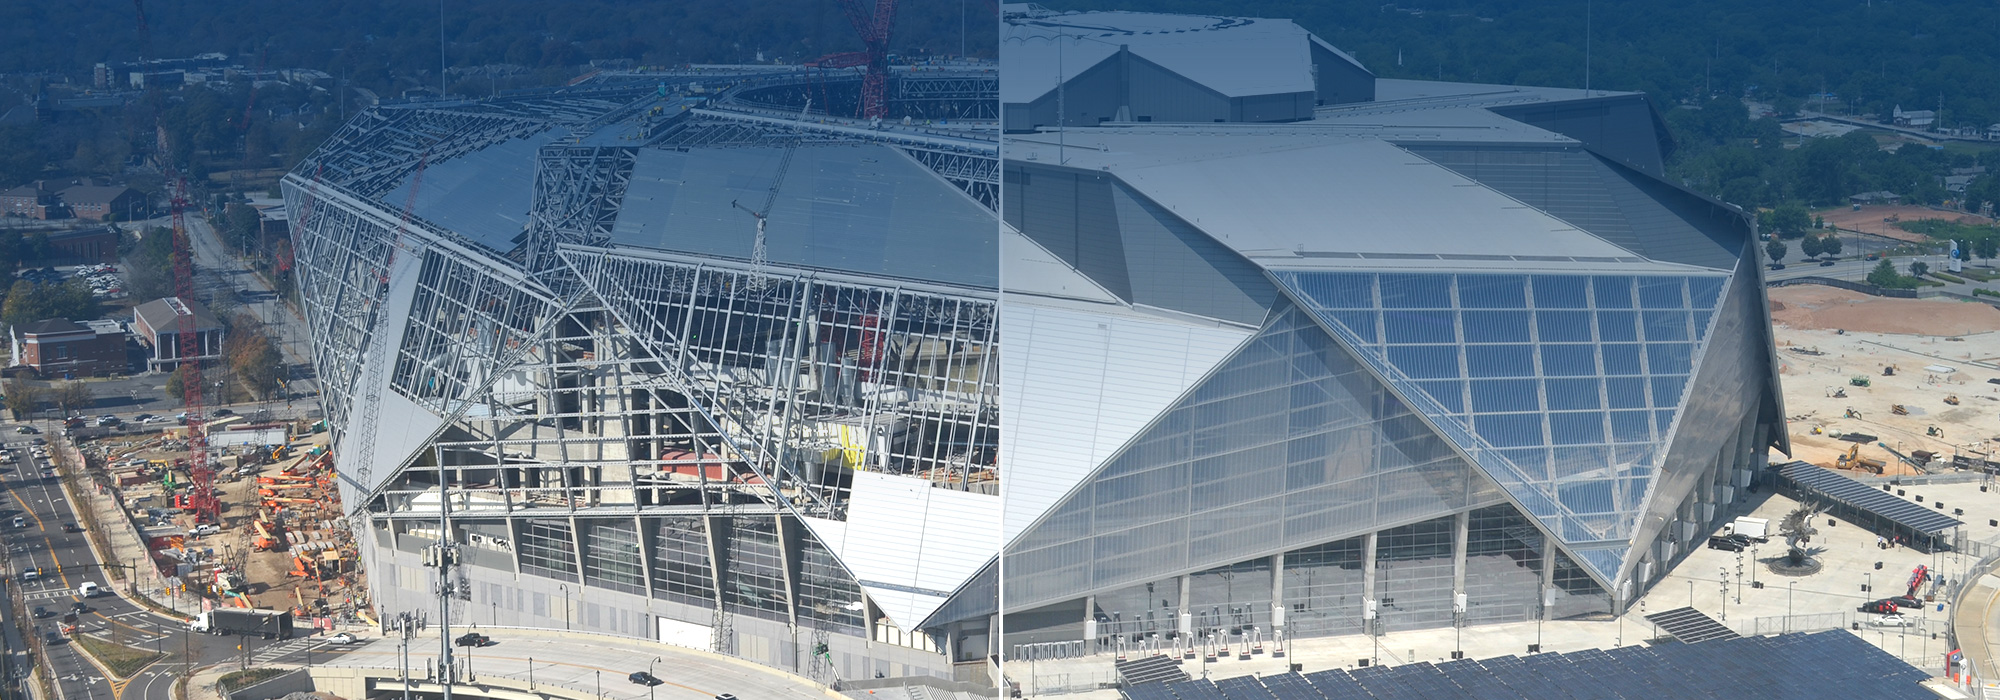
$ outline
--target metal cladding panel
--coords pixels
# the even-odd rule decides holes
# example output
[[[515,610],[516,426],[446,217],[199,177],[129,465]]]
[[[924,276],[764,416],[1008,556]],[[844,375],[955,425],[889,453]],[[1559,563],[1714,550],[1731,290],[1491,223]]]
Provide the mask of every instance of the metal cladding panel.
[[[1134,190],[1158,202],[1172,203],[1174,213],[1236,251],[1252,258],[1286,256],[1314,252],[1434,254],[1442,250],[1465,254],[1631,257],[1627,251],[1551,216],[1535,210],[1391,144],[1379,141],[1360,142],[1221,156],[1215,158],[1113,169]]]
[[[1248,331],[1225,327],[1204,327],[1004,301],[1000,310],[1001,333],[1009,347],[1002,354],[1002,412],[1008,423],[1002,434],[1002,486],[1007,515],[1002,537],[1009,542],[1035,521],[1251,335]]]
[[[513,239],[527,228],[533,200],[533,183],[540,148],[566,135],[568,131],[557,129],[509,140],[447,161],[426,165],[413,204],[408,195],[414,175],[405,177],[398,186],[380,199],[388,205],[399,207],[411,202],[413,214],[431,223],[452,230],[499,253],[514,249]]]
[[[1581,141],[1594,151],[1636,169],[1656,176],[1664,173],[1664,161],[1671,144],[1645,95],[1638,93],[1624,93],[1600,97],[1589,97],[1568,101],[1494,107],[1492,112]]]
[[[1536,275],[1500,274],[1279,272],[1276,278],[1485,470],[1606,584],[1613,581],[1637,528],[1644,500],[1659,472],[1675,422],[1684,410],[1690,374],[1702,353],[1727,276]]]
[[[350,424],[344,433],[346,442],[373,430],[373,454],[362,454],[351,444],[340,445],[336,452],[336,471],[359,494],[369,493],[393,476],[394,472],[429,440],[442,423],[441,416],[413,402],[388,386],[395,375],[385,366],[378,371],[365,365],[374,362],[393,362],[408,326],[412,302],[418,287],[417,270],[424,256],[419,252],[406,252],[397,256],[390,272],[391,283],[381,312],[388,321],[377,325],[387,335],[380,344],[370,343],[360,356],[357,383],[378,382],[356,388],[350,413]],[[378,397],[375,426],[368,427],[357,424],[367,416],[366,403],[370,394]],[[366,481],[357,479],[358,468],[364,463],[369,466]],[[369,350],[380,348],[385,351],[385,357],[375,357]]]
[[[1405,149],[1650,260],[1702,266],[1719,270],[1732,270],[1748,230],[1742,216],[1733,210],[1678,190],[1630,168],[1622,167],[1579,147],[1485,146],[1408,144]]]
[[[769,263],[992,289],[998,285],[997,227],[991,213],[935,174],[891,147],[876,145],[799,146],[784,174],[764,228]],[[786,148],[701,148],[685,151],[641,150],[612,232],[613,244],[746,260],[752,259],[757,229],[756,217],[740,208],[761,209],[780,173]]]
[[[824,522],[806,521],[874,601],[901,629],[914,630],[990,560],[999,545],[1000,503],[996,496],[935,488],[926,480],[855,471],[852,496],[843,533],[830,538],[823,534]]]
[[[1328,105],[1369,102],[1376,98],[1376,76],[1348,54],[1313,35],[1311,48],[1317,101],[1321,104]]]
[[[1250,325],[1262,325],[1279,293],[1261,269],[1157,204],[1137,195],[1121,183],[1111,190],[1131,275],[1131,302]]]
[[[1717,315],[1708,348],[1702,354],[1679,425],[1667,449],[1652,493],[1648,498],[1635,542],[1651,542],[1675,517],[1675,511],[1716,461],[1733,462],[1733,455],[1721,454],[1732,445],[1746,422],[1756,421],[1774,375],[1769,352],[1770,335],[1760,310],[1766,302],[1754,268],[1756,258],[1746,257],[1727,291],[1727,295]],[[1637,564],[1637,556],[1624,563],[1628,574]],[[1753,444],[1748,451],[1751,455],[1766,448]]]
[[[1008,227],[1001,235],[1001,263],[1006,292],[1077,299],[1114,304],[1122,301],[1029,238]]]
[[[1470,465],[1304,312],[1289,306],[1100,468],[1032,528],[1011,541],[1005,553],[1005,607],[1024,608],[1200,570],[1503,501],[1499,489]]]
[[[1054,90],[1061,76],[1101,60],[1104,55],[1122,47],[1216,93],[1232,97],[1279,93],[1309,92],[1314,90],[1308,32],[1288,20],[1124,12],[1088,12],[1029,18],[1009,18],[1002,26],[1001,61],[1003,102],[1031,102]]]

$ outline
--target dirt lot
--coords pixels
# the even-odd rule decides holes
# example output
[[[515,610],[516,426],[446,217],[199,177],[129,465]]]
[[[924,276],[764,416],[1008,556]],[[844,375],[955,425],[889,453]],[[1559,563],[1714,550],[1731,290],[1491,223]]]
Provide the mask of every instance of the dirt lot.
[[[1913,221],[1925,219],[1940,219],[1972,224],[1986,224],[1995,223],[1993,219],[1972,214],[1943,211],[1921,206],[1907,205],[1875,205],[1862,207],[1860,211],[1855,211],[1850,207],[1842,207],[1813,212],[1825,219],[1828,224],[1846,230],[1876,234],[1913,242],[1923,242],[1929,240],[1925,236],[1900,229],[1883,219],[1895,217],[1900,221]]]
[[[1983,303],[1929,299],[1895,299],[1870,296],[1837,288],[1814,285],[1799,285],[1770,290],[1774,323],[1799,330],[1840,330],[1878,333],[1941,336],[1956,336],[2000,330],[2000,309]]]
[[[2000,447],[2000,386],[1986,383],[2000,373],[2000,309],[1977,303],[1875,298],[1831,288],[1804,286],[1773,289],[1775,335],[1795,458],[1831,467],[1855,443],[1839,440],[1835,434],[1864,433],[1878,438],[1859,448],[1862,456],[1887,462],[1891,473],[1913,473],[1882,445],[1907,454],[1920,448],[1948,456],[1958,451],[1991,454]],[[1853,377],[1867,377],[1868,387],[1852,386]],[[1951,367],[1952,372],[1926,371],[1929,366]],[[1895,376],[1883,376],[1884,367],[1897,367]],[[1957,406],[1945,402],[1947,396],[1959,397]],[[1896,415],[1894,406],[1901,405],[1907,415]]]

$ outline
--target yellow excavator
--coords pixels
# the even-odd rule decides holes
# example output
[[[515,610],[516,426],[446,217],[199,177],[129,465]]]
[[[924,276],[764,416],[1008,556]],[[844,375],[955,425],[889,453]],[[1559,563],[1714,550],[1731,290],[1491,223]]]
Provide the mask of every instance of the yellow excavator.
[[[1869,471],[1875,474],[1882,474],[1885,466],[1885,461],[1860,456],[1858,452],[1860,445],[1854,443],[1846,454],[1838,457],[1836,463],[1837,468]]]

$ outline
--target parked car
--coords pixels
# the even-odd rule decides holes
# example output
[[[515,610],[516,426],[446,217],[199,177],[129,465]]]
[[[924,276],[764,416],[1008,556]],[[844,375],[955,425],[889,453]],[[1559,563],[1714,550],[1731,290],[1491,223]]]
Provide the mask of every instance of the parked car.
[[[463,634],[455,640],[455,645],[463,647],[482,647],[491,643],[490,637],[475,632]]]
[[[192,533],[197,536],[205,536],[218,533],[222,530],[217,524],[201,524],[196,526],[192,529]]]
[[[1727,551],[1740,552],[1746,550],[1746,545],[1732,537],[1726,536],[1711,536],[1708,541],[1708,548]]]
[[[35,619],[41,619],[49,616],[49,611],[43,606],[35,606],[32,611],[32,617]]]
[[[660,679],[645,671],[638,671],[632,673],[628,676],[628,680],[635,684],[646,686],[655,686],[664,683]]]
[[[1870,620],[1869,624],[1880,627],[1905,627],[1909,626],[1913,623],[1902,615],[1893,613],[1891,614],[1885,614]]]
[[[1898,612],[1898,608],[1894,602],[1885,599],[1873,601],[1864,604],[1857,609],[1861,612],[1868,613],[1893,614]]]
[[[1916,598],[1908,596],[1898,596],[1887,599],[1900,608],[1918,609],[1924,607],[1924,602]]]
[[[358,643],[358,638],[350,633],[338,633],[327,638],[327,643],[332,644],[344,645]]]

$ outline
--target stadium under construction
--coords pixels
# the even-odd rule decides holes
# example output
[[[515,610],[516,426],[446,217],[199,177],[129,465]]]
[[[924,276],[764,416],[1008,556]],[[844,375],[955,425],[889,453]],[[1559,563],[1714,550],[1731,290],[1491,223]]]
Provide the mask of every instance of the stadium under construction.
[[[882,118],[850,118],[862,92],[854,75],[767,66],[600,75],[572,87],[482,100],[381,105],[362,114],[284,179],[302,290],[342,479],[381,614],[434,610],[443,591],[455,623],[556,627],[646,638],[728,654],[826,681],[924,676],[995,687],[1002,659],[1166,646],[1611,615],[1659,579],[1751,483],[1769,446],[1786,447],[1761,275],[1743,213],[1660,180],[1671,141],[1644,95],[1384,79],[1290,21],[1112,12],[1070,14],[1003,5],[999,65],[897,69]]]

